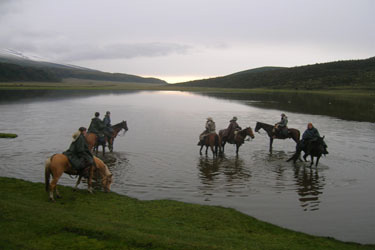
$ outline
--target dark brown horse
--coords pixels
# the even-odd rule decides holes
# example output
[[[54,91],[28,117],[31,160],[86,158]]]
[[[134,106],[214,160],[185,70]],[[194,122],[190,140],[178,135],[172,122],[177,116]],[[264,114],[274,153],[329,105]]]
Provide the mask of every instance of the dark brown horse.
[[[119,123],[112,126],[111,125],[112,131],[111,138],[108,140],[107,136],[105,136],[105,141],[103,141],[103,143],[98,144],[98,137],[96,134],[92,133],[87,133],[86,136],[86,140],[88,144],[88,146],[90,150],[94,150],[96,152],[96,156],[98,153],[98,149],[99,145],[102,145],[103,149],[103,155],[105,155],[105,146],[108,142],[108,147],[111,153],[112,151],[113,153],[113,146],[114,140],[122,129],[124,129],[124,133],[129,130],[128,129],[127,122],[123,121]]]
[[[210,147],[214,157],[217,156],[218,156],[218,148],[221,155],[221,140],[217,133],[211,133],[209,134],[203,138],[200,150],[200,154],[202,154],[202,149],[205,145],[206,147],[206,151],[205,153],[207,156],[208,152],[208,147]]]
[[[266,131],[270,139],[269,150],[270,153],[272,153],[272,146],[274,138],[273,137],[274,135],[273,130],[274,126],[273,125],[260,122],[258,122],[256,123],[255,132],[259,132],[259,130],[262,129]],[[300,140],[300,131],[296,129],[292,128],[288,128],[288,132],[287,136],[283,136],[279,134],[278,135],[277,134],[275,139],[283,139],[292,138],[296,143],[297,145]]]
[[[224,152],[224,148],[226,143],[235,144],[236,146],[236,154],[238,155],[239,148],[244,142],[247,135],[251,137],[252,139],[255,137],[252,129],[250,128],[252,127],[248,127],[244,129],[239,131],[235,134],[234,139],[231,141],[226,141],[228,140],[224,137],[223,136],[225,133],[225,129],[219,131],[219,136],[221,140],[222,152]]]

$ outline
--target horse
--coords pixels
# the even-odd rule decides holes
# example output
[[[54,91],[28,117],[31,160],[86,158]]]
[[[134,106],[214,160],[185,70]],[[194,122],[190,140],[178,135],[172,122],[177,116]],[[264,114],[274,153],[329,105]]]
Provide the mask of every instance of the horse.
[[[71,175],[78,175],[77,170],[74,170],[71,165],[67,156],[63,154],[55,154],[47,159],[45,163],[45,188],[48,193],[49,191],[49,197],[51,201],[55,202],[54,195],[54,191],[57,198],[62,198],[57,189],[57,183],[59,179],[62,175],[64,173]],[[94,157],[96,167],[95,165],[90,168],[90,173],[88,181],[88,191],[92,194],[92,180],[94,172],[99,174],[101,176],[103,189],[107,192],[111,191],[110,190],[110,186],[112,182],[112,175],[109,170],[107,166],[103,161],[96,157]],[[82,177],[81,175],[76,184],[75,189],[76,189]],[[50,177],[52,175],[53,179],[50,184]]]
[[[317,139],[309,142],[306,145],[303,149],[297,145],[296,148],[296,153],[290,158],[286,161],[288,162],[292,160],[293,160],[294,164],[299,157],[300,157],[301,151],[304,151],[304,155],[303,158],[307,163],[307,157],[309,154],[311,158],[311,162],[310,167],[314,164],[314,157],[317,157],[315,166],[317,167],[320,159],[322,155],[324,155],[328,154],[327,147],[327,146],[324,141],[324,136],[322,137],[317,137]]]
[[[247,135],[251,137],[252,139],[255,137],[253,131],[251,127],[248,127],[244,129],[237,132],[234,137],[233,141],[227,141],[223,136],[225,132],[226,129],[220,130],[219,132],[219,136],[221,140],[222,152],[224,152],[224,148],[226,143],[235,144],[236,146],[236,155],[238,155],[239,148],[244,142],[244,140]]]
[[[217,133],[210,133],[203,138],[200,150],[200,155],[202,155],[202,149],[205,145],[206,147],[206,156],[208,152],[208,147],[210,147],[214,157],[217,156],[218,156],[218,147],[221,155],[221,140]]]
[[[260,122],[258,122],[256,123],[255,132],[259,132],[259,130],[262,129],[266,131],[270,139],[269,150],[270,153],[272,153],[272,146],[274,138],[273,139],[274,134],[273,131],[274,127],[273,125]],[[297,129],[292,128],[288,128],[288,132],[287,136],[283,136],[279,134],[278,135],[277,134],[275,139],[283,139],[292,138],[296,143],[297,145],[300,140],[300,131]]]
[[[108,147],[111,153],[112,151],[113,153],[113,146],[114,140],[117,136],[119,132],[123,129],[126,131],[124,132],[128,131],[127,121],[123,121],[119,123],[112,126],[111,127],[113,132],[112,133],[109,142],[107,136],[104,136],[105,140],[102,142],[98,141],[98,136],[94,133],[86,133],[86,140],[88,144],[89,149],[95,151],[97,156],[98,152],[98,148],[101,144],[103,148],[103,157],[105,154],[105,146],[108,141]]]

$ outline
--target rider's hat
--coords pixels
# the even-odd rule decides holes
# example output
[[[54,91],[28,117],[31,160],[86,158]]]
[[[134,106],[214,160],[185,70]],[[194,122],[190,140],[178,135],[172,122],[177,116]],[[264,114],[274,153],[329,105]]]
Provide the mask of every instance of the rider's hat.
[[[234,116],[231,121],[237,121],[237,118],[238,117]]]
[[[282,113],[281,115],[282,117],[287,115],[284,114],[286,113]]]
[[[79,136],[80,136],[81,132],[82,131],[77,131],[72,135],[73,141],[76,141]]]
[[[106,111],[107,116],[109,113],[110,115],[110,111]]]
[[[99,117],[100,115],[100,113],[99,112],[95,112],[95,117]]]
[[[213,121],[213,118],[212,117],[208,117],[207,120],[212,121]]]

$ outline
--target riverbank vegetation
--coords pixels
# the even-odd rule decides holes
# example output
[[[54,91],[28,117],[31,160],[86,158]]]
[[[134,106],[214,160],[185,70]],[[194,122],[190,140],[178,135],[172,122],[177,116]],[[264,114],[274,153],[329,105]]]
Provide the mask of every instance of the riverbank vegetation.
[[[341,87],[350,88],[375,89],[375,57],[362,60],[352,60],[323,63],[288,68],[266,67],[241,72],[221,77],[192,81],[180,84],[184,86],[207,87],[232,88],[261,88],[292,89],[317,90]]]
[[[0,245],[2,249],[177,249],[320,249],[374,249],[375,245],[363,245],[352,243],[345,243],[329,238],[312,236],[284,229],[255,219],[228,208],[198,205],[166,200],[152,201],[141,201],[113,193],[105,193],[98,191],[91,195],[85,190],[73,192],[71,187],[58,186],[63,197],[55,203],[48,202],[48,198],[42,183],[33,183],[16,179],[0,177]]]
[[[0,138],[16,138],[17,136],[17,134],[7,133],[0,133]]]

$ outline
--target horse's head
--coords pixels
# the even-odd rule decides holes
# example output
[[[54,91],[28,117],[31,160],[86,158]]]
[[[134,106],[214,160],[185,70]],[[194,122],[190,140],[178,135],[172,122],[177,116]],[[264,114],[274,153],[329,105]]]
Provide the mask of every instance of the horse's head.
[[[129,131],[128,130],[127,122],[126,121],[122,121],[121,124],[121,129],[122,127],[125,131]]]
[[[253,131],[251,127],[248,127],[244,130],[246,131],[246,135],[250,136],[253,140],[255,136],[254,135]]]
[[[105,192],[110,192],[110,188],[113,181],[113,175],[111,172],[111,174],[107,176],[102,180],[104,180],[103,185],[103,189],[104,187]]]
[[[258,134],[261,127],[261,125],[258,121],[257,123],[256,121],[255,132],[258,132]]]

